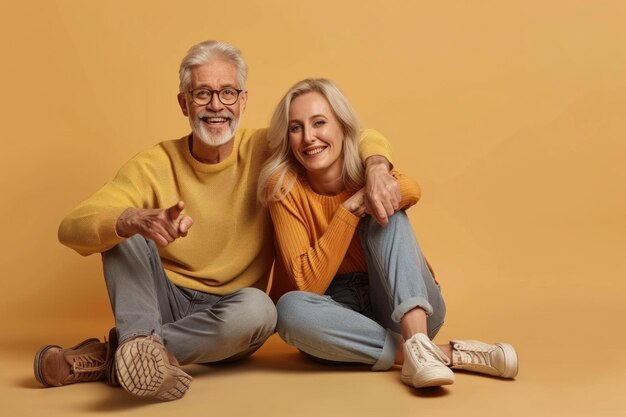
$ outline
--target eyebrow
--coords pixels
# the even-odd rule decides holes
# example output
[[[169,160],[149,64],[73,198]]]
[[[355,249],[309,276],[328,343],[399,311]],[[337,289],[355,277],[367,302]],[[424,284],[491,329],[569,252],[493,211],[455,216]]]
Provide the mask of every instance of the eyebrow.
[[[218,89],[219,90],[226,88],[230,88],[237,89],[240,87],[236,87],[234,84],[230,83],[228,83],[220,86]],[[205,88],[203,89],[213,90],[211,87],[206,84],[201,84],[193,88],[194,90],[196,89]]]
[[[326,119],[328,119],[329,118],[325,115],[323,114],[316,114],[309,117],[309,119],[312,119],[318,117],[322,117]],[[299,122],[301,120],[299,119],[291,119],[290,118],[289,123],[295,122]]]

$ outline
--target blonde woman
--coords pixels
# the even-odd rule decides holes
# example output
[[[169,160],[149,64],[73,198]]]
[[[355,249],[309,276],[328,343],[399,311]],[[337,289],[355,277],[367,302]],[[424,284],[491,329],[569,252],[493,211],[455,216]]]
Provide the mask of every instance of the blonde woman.
[[[277,331],[284,340],[309,356],[326,363],[353,363],[370,365],[372,370],[385,370],[402,363],[401,381],[416,388],[453,384],[454,380],[453,367],[512,379],[518,373],[517,354],[511,345],[503,343],[492,345],[477,341],[456,341],[437,346],[431,340],[444,323],[445,305],[439,287],[422,255],[404,210],[417,202],[420,192],[417,184],[402,174],[393,171],[401,192],[400,210],[391,216],[384,228],[367,214],[364,202],[363,167],[358,152],[359,122],[349,102],[334,83],[325,79],[307,79],[296,84],[285,95],[274,112],[268,134],[272,155],[262,170],[259,183],[259,198],[269,209],[275,227],[277,255],[272,296],[277,302],[278,318]]]

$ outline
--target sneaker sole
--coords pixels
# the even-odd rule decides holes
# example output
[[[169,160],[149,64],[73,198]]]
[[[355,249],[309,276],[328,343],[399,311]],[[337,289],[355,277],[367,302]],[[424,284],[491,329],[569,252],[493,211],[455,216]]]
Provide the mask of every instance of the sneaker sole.
[[[42,358],[45,353],[50,349],[54,348],[63,349],[61,346],[55,345],[45,345],[38,350],[35,355],[34,362],[34,371],[35,377],[39,383],[46,387],[52,387],[57,385],[52,385],[45,381],[41,368]],[[82,347],[87,344],[94,342],[99,342],[99,340],[94,338],[86,340],[78,345],[75,346],[74,349],[78,349]]]
[[[497,343],[496,345],[500,347],[504,351],[505,361],[505,368],[501,376],[503,378],[513,378],[517,375],[519,366],[518,361],[518,357],[516,351],[512,345],[504,343]]]
[[[402,373],[400,377],[402,382],[415,388],[422,388],[440,386],[445,385],[449,385],[453,384],[455,380],[452,372],[450,371],[451,375],[447,376],[436,375],[429,375],[423,372],[418,378],[418,376],[404,375]],[[435,372],[440,374],[440,371]]]
[[[169,366],[160,349],[157,349],[149,340],[142,340],[123,344],[118,349],[115,356],[115,363],[117,374],[117,380],[124,389],[132,394],[142,397],[151,397],[168,401],[182,398],[189,387],[192,378],[180,369],[175,367]],[[164,384],[172,385],[164,389]],[[174,378],[173,382],[170,378]]]

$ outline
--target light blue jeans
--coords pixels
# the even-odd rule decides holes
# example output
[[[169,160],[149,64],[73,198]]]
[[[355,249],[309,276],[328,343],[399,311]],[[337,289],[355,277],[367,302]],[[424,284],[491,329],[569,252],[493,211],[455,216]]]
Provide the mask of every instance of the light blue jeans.
[[[181,364],[202,363],[236,360],[251,355],[275,332],[276,310],[270,298],[263,292],[254,288],[244,288],[229,295],[214,295],[174,285],[165,274],[154,242],[135,235],[102,254],[105,279],[115,318],[116,326],[120,343],[129,338],[139,335],[156,335]]]
[[[324,295],[298,291],[289,292],[281,297],[277,304],[278,317],[277,330],[283,340],[307,354],[324,362],[357,363],[372,365],[372,370],[385,370],[393,366],[397,348],[402,339],[399,322],[406,313],[419,306],[427,313],[428,336],[432,339],[443,324],[445,315],[445,304],[439,288],[432,275],[421,252],[406,213],[401,211],[391,216],[387,226],[381,227],[369,216],[362,220],[358,231],[368,265],[368,272],[336,276]]]

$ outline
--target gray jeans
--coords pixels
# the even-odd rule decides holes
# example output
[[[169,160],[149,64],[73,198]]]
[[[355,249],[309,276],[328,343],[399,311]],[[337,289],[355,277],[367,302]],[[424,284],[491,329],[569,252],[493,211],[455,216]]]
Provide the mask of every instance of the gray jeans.
[[[419,306],[426,311],[429,337],[433,338],[443,324],[445,313],[445,304],[440,291],[424,259],[405,211],[400,211],[389,218],[389,225],[380,227],[371,216],[362,220],[358,230],[368,265],[368,272],[335,276],[325,295],[299,291],[288,292],[277,302],[278,318],[277,331],[288,344],[296,347],[308,355],[326,362],[359,363],[372,365],[372,370],[384,370],[392,367],[401,336],[399,323],[404,314]]]
[[[134,336],[153,334],[162,340],[168,350],[172,352],[180,364],[203,363],[234,360],[251,355],[274,333],[276,321],[276,309],[270,298],[263,292],[254,288],[245,288],[228,295],[213,295],[174,285],[165,274],[154,242],[135,235],[102,254],[105,278],[120,342]]]

